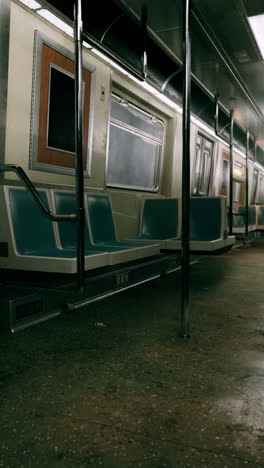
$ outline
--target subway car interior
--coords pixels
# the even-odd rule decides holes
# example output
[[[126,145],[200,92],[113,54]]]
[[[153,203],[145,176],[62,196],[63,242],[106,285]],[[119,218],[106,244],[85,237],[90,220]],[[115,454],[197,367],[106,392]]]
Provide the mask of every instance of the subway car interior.
[[[50,468],[127,467],[159,468],[164,467],[264,467],[264,290],[263,286],[264,260],[264,9],[263,0],[0,0],[0,348],[0,400],[1,410],[0,467]]]

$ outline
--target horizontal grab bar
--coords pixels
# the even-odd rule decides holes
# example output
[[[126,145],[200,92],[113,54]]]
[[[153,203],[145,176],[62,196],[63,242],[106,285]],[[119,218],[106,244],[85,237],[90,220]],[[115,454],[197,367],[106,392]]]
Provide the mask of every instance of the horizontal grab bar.
[[[77,222],[77,214],[55,214],[51,212],[42,200],[30,179],[29,178],[21,167],[13,164],[0,164],[0,172],[14,172],[19,178],[22,182],[25,187],[31,194],[35,200],[42,212],[52,221],[64,221]]]

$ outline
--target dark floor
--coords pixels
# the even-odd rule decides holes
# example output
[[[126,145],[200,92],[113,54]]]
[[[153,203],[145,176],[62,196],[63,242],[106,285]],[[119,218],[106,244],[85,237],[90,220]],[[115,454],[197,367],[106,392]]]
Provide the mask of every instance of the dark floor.
[[[222,256],[208,257],[192,266],[191,281],[192,338],[184,343],[178,336],[179,298],[179,274],[149,283],[90,306],[85,309],[36,326],[12,336],[1,337],[0,350],[0,428],[1,434],[0,467],[23,468],[47,467],[51,468],[126,467],[158,468],[165,467],[249,467],[264,467],[264,241],[259,241],[253,245],[242,247]]]

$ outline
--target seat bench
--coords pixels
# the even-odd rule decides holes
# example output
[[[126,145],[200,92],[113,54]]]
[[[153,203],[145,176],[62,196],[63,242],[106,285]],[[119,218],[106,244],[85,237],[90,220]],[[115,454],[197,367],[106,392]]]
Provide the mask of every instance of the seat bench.
[[[238,216],[235,216],[234,223],[232,230],[234,234],[243,234],[245,233],[246,225],[246,216],[245,218],[246,207],[244,206],[239,206],[238,211]],[[248,207],[248,230],[249,232],[253,232],[257,230],[257,212],[256,207],[257,206],[253,205]]]
[[[85,248],[91,251],[95,251],[104,252],[108,254],[110,266],[158,254],[159,248],[150,244],[139,245],[134,243],[121,242],[117,240],[110,199],[108,195],[98,195],[85,192],[86,215],[85,224]],[[54,211],[63,214],[69,214],[76,211],[76,195],[72,192],[60,191],[52,190],[51,195]],[[57,223],[58,234],[61,248],[68,250],[76,249],[77,241],[77,237],[76,228],[69,223]]]
[[[193,197],[190,201],[190,248],[192,251],[207,252],[211,252],[231,247],[235,242],[235,236],[227,236],[226,211],[226,199],[223,197],[203,197],[199,198]],[[139,236],[135,240],[139,241],[146,240],[155,242],[159,242],[161,249],[170,250],[181,250],[180,226],[181,224],[180,205],[179,200],[175,198],[158,198],[144,198],[142,212]]]
[[[105,248],[109,247],[119,249],[119,253],[116,253],[117,258],[119,258],[119,262],[135,260],[159,254],[160,252],[159,244],[155,243],[151,243],[146,241],[140,245],[136,242],[130,241],[122,241],[118,240],[116,230],[110,198],[107,194],[100,194],[85,193],[85,200],[87,216],[91,241],[93,245],[97,248],[100,246]]]
[[[2,186],[0,189],[0,206],[2,217],[5,222],[1,224],[0,237],[1,244],[8,246],[4,255],[0,256],[0,268],[8,269],[25,270],[62,273],[77,273],[77,260],[76,251],[68,251],[64,250],[58,246],[54,228],[54,223],[47,218],[42,212],[30,193],[21,187]],[[95,250],[87,250],[85,256],[85,270],[93,269],[109,265],[109,254]],[[50,203],[48,191],[43,189],[37,191],[45,205],[50,208]]]

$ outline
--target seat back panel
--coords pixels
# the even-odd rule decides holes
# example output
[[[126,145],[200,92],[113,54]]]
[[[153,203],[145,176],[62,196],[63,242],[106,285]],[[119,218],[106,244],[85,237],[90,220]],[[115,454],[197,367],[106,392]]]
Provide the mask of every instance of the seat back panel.
[[[57,213],[62,214],[76,214],[77,204],[76,194],[72,192],[68,192],[54,191],[54,199],[55,209]],[[61,246],[64,249],[77,249],[77,228],[76,223],[66,222],[59,222],[58,225],[58,229]],[[86,221],[84,226],[85,232],[84,231],[85,239],[85,248],[88,249],[91,245],[89,234]]]
[[[16,247],[19,254],[25,255],[40,248],[56,249],[56,244],[53,226],[51,221],[46,217],[43,214],[30,193],[23,189],[17,188],[10,188],[8,191],[8,199]],[[47,193],[43,191],[38,191],[43,202],[48,206],[48,202]]]
[[[87,194],[87,201],[89,218],[92,236],[95,244],[99,243],[116,242],[117,240],[114,221],[112,212],[111,203],[108,195],[103,195]]]
[[[140,235],[147,239],[165,239],[177,237],[178,225],[178,200],[172,198],[168,199],[164,198],[152,198],[148,199],[145,199],[144,202]]]
[[[222,237],[221,228],[221,197],[209,197],[207,198],[191,198],[190,217],[190,239],[200,241],[211,241]]]

